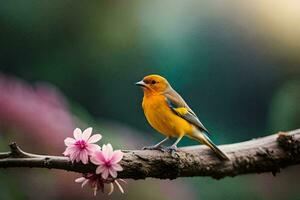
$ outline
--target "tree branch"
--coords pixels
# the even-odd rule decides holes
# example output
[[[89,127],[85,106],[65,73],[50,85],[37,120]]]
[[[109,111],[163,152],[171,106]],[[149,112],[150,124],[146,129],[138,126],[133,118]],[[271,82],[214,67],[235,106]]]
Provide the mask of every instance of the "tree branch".
[[[164,179],[174,179],[178,177],[205,176],[209,176],[218,179],[228,176],[232,177],[243,174],[255,173],[272,172],[274,176],[282,168],[293,165],[300,164],[300,129],[288,132],[280,132],[277,134],[244,142],[219,146],[221,150],[227,153],[231,160],[229,161],[221,161],[214,155],[212,151],[205,146],[193,146],[181,148],[177,152],[173,153],[164,152],[153,150],[124,150],[124,157],[120,163],[125,170],[118,173],[118,178],[144,179],[150,177]],[[32,154],[24,152],[18,147],[15,142],[10,145],[10,152],[0,153],[0,168],[21,167],[59,169],[63,170],[83,173],[94,172],[96,167],[92,164],[85,165],[81,163],[71,163],[67,157],[43,155]]]

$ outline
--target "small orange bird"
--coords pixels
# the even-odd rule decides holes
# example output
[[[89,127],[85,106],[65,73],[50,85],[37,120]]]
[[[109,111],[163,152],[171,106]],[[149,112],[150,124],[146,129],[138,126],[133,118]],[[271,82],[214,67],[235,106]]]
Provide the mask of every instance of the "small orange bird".
[[[183,136],[187,136],[200,142],[206,145],[212,149],[220,159],[225,160],[229,160],[228,156],[217,147],[207,136],[208,130],[205,128],[196,115],[189,107],[183,99],[171,86],[166,79],[161,76],[157,75],[149,75],[145,77],[140,81],[135,84],[143,88],[144,94],[142,105],[146,118],[150,125],[159,132],[166,136],[166,138],[157,144],[153,146],[144,148],[147,149],[162,149],[161,145],[170,138],[174,137],[178,138],[175,143],[171,146],[166,149],[172,151],[177,149],[177,145]]]

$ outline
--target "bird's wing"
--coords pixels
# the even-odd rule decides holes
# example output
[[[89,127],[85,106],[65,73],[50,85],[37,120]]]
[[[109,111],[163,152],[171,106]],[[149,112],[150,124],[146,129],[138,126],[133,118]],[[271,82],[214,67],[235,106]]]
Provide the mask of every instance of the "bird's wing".
[[[171,88],[165,92],[164,95],[166,98],[167,103],[170,108],[174,111],[174,113],[191,123],[200,129],[200,130],[204,130],[205,132],[209,133],[208,131],[200,121],[196,115],[189,107],[183,99],[176,91]]]

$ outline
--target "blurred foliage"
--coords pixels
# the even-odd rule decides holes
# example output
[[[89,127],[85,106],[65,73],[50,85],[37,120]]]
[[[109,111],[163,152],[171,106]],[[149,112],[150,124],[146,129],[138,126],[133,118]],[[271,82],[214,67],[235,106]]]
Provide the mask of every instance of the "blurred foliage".
[[[100,132],[117,147],[132,148],[139,148],[158,141],[161,137],[152,130],[144,118],[141,107],[142,91],[133,84],[145,75],[152,73],[160,74],[166,77],[177,91],[183,96],[212,134],[213,140],[217,143],[231,143],[265,135],[275,131],[299,128],[300,122],[299,102],[300,98],[300,56],[300,2],[292,0],[281,2],[255,0],[250,3],[238,1],[190,1],[186,2],[178,0],[148,1],[93,1],[87,2],[66,0],[38,1],[29,0],[23,1],[0,1],[0,70],[3,74],[18,77],[31,83],[46,82],[55,86],[63,93],[69,104],[69,108],[77,125],[81,127],[94,126],[96,131]],[[133,183],[125,189],[129,191],[124,197],[117,195],[112,197],[119,199],[125,198],[162,199],[181,199],[179,195],[174,196],[164,188],[169,184],[179,193],[188,195],[187,199],[197,199],[202,198],[217,199],[226,197],[232,199],[281,199],[280,194],[270,195],[267,191],[272,188],[272,182],[281,183],[280,192],[289,194],[284,197],[291,199],[297,199],[297,189],[293,187],[294,182],[285,181],[281,178],[272,179],[268,185],[268,189],[257,189],[257,182],[263,184],[267,177],[252,175],[217,181],[206,178],[187,179],[171,182],[164,182],[160,195],[158,188],[151,190],[160,180]],[[21,191],[18,194],[15,184],[21,177],[9,178],[5,171],[0,174],[1,198],[10,199],[25,199]],[[22,132],[3,135],[12,128],[0,130],[0,146],[3,150],[7,142],[16,137],[29,144],[34,136],[36,141],[44,137]],[[288,180],[299,176],[297,170],[292,170]],[[198,144],[186,138],[180,145]],[[78,186],[68,182],[70,188],[77,191]],[[64,137],[67,133],[62,135],[52,134],[54,138]],[[60,152],[61,144],[57,144],[56,152]],[[71,197],[61,191],[65,198]],[[0,127],[7,125],[0,122]]]
[[[300,82],[298,79],[297,81],[293,80],[295,81],[290,81],[285,84],[280,89],[274,96],[270,105],[271,105],[270,112],[270,125],[271,129],[275,131],[278,130],[286,130],[294,128],[294,129],[299,128],[300,122],[300,108],[299,104],[300,100]]]

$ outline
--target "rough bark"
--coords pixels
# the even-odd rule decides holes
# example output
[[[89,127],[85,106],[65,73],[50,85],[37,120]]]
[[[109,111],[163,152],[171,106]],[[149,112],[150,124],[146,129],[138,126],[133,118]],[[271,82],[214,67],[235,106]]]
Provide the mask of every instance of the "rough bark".
[[[273,135],[244,142],[219,146],[219,148],[229,156],[230,161],[221,161],[216,157],[212,151],[205,146],[194,146],[179,148],[177,152],[172,153],[155,150],[123,150],[124,156],[120,163],[124,170],[118,173],[118,178],[143,179],[150,177],[164,179],[174,179],[178,177],[209,176],[218,179],[228,176],[232,177],[243,174],[255,173],[272,172],[274,176],[281,169],[293,165],[300,164],[300,129],[288,132],[280,132]],[[22,151],[14,142],[10,146],[10,152],[0,153],[0,168],[19,167],[41,168],[58,169],[83,173],[91,172],[95,171],[96,166],[92,164],[84,165],[81,163],[71,163],[67,157],[43,155],[32,154]]]

